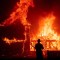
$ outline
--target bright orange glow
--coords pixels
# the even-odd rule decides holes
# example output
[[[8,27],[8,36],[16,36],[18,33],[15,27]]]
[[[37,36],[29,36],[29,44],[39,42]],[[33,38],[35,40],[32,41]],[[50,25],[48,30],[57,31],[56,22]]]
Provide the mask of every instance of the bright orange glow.
[[[26,42],[23,40],[18,40],[15,38],[11,39],[11,40],[5,37],[3,40],[4,41],[6,41],[4,42],[10,45],[13,43],[17,43],[18,41],[18,43],[22,42]],[[22,47],[24,53],[24,46]],[[24,45],[24,43],[22,44]]]
[[[29,38],[31,38],[31,42],[34,46],[36,42],[33,42],[34,39],[36,41],[39,37],[42,41],[42,45],[43,44],[45,49],[48,49],[48,50],[52,48],[54,50],[55,49],[60,50],[59,45],[60,47],[60,43],[59,39],[60,41],[60,36],[58,36],[57,32],[54,31],[53,26],[54,21],[56,17],[52,14],[54,13],[51,13],[49,14],[45,17],[41,17],[39,22],[38,25],[39,23],[38,31],[37,31],[35,36],[34,33],[31,35],[34,35]],[[7,26],[13,23],[17,20],[19,20],[19,22],[21,22],[24,26],[28,25],[32,25],[27,21],[27,15],[29,6],[30,6],[34,7],[33,0],[20,0],[20,2],[17,2],[17,4],[18,8],[10,14],[10,17],[3,22],[2,21],[2,25],[1,23],[0,26]],[[19,42],[23,42],[23,40],[18,40],[14,38],[15,39],[9,40],[8,38],[4,38],[3,40],[10,45],[12,43]],[[30,45],[31,50],[34,50],[32,46]],[[25,36],[26,39],[24,40],[28,40],[27,39]],[[25,29],[26,31],[26,26]],[[45,45],[45,43],[46,43],[46,44]],[[48,46],[45,46],[46,45]],[[48,48],[46,48],[46,47],[47,47]]]
[[[21,0],[19,4],[18,2],[17,4],[19,8],[18,7],[17,12],[19,12],[21,21],[22,24],[25,25],[28,23],[27,20],[28,7],[32,4],[32,0]]]
[[[44,17],[41,18],[39,22],[38,32],[37,30],[36,35],[33,35],[32,40],[31,41],[33,45],[37,42],[33,43],[33,40],[37,40],[39,37],[41,40],[42,45],[43,44],[45,51],[46,49],[49,50],[60,50],[60,46],[59,48],[60,44],[60,36],[55,32],[53,28],[53,24],[56,18],[52,13],[48,14],[48,16]],[[33,50],[35,49],[31,46],[30,45],[32,51]]]
[[[47,39],[52,40],[59,40],[60,39],[60,35],[59,37],[56,32],[54,30],[52,26],[53,26],[53,23],[56,17],[52,14],[50,14],[44,18],[43,16],[40,22],[39,20],[39,25],[38,30],[36,34],[37,35],[32,38],[33,40],[39,38],[41,38],[42,40],[42,38],[46,40],[49,40]]]
[[[60,50],[60,36],[58,36],[58,34],[54,31],[53,27],[53,23],[56,17],[52,14],[49,14],[49,15],[43,18],[43,16],[39,22],[38,32],[37,30],[36,35],[33,36],[35,37],[29,37],[33,40],[29,41],[31,42],[30,47],[30,51],[34,51],[34,47],[36,43],[36,41],[39,37],[41,40],[42,45],[43,44],[45,50]],[[9,39],[5,37],[3,40],[10,45],[11,43],[20,42],[26,42],[27,38],[23,41],[24,40],[18,40],[14,38],[15,39],[9,40]],[[29,25],[31,24],[26,23]],[[26,27],[26,26],[25,25],[25,27]],[[26,28],[25,29],[26,31]]]
[[[11,40],[5,37],[3,40],[4,41],[8,44],[11,45],[11,43],[22,42],[25,40],[19,40],[15,39],[15,38]]]
[[[17,9],[10,14],[10,17],[3,22],[2,23],[3,26],[7,26],[13,23],[14,23],[18,18],[20,22],[24,25],[30,24],[27,20],[27,15],[29,6],[30,6],[34,7],[33,0],[20,0],[20,2],[17,2],[17,7],[18,5]]]

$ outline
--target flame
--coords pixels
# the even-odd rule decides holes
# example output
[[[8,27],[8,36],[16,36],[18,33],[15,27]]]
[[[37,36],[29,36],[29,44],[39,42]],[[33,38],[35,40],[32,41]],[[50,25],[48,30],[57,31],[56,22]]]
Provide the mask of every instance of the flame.
[[[14,38],[11,40],[5,37],[3,40],[4,41],[8,44],[11,45],[13,43],[19,42],[23,42],[23,40],[18,40],[15,38]]]
[[[28,8],[29,6],[33,6],[32,1],[34,0],[21,0],[19,4],[18,5],[20,8],[16,10],[21,12],[19,12],[20,14],[21,23],[24,25],[28,24],[27,18]]]
[[[3,22],[2,23],[3,26],[7,26],[13,23],[18,19],[20,20],[23,25],[30,24],[27,20],[27,15],[29,6],[30,6],[34,7],[33,0],[20,0],[20,2],[17,2],[17,6],[18,8],[10,14],[10,17]]]
[[[57,40],[58,45],[57,45],[59,49],[60,49],[59,47],[60,45],[59,46],[60,41],[58,40],[60,40],[60,36],[58,36],[58,35],[54,30],[52,26],[53,26],[54,20],[57,18],[51,13],[49,14],[47,15],[49,16],[44,17],[43,16],[39,22],[39,24],[38,31],[35,33],[37,34],[30,38],[33,40],[37,40],[35,39],[41,38],[43,40]],[[18,18],[20,22],[24,25],[30,25],[30,24],[27,20],[27,15],[29,6],[30,6],[34,7],[33,0],[20,0],[20,2],[17,2],[17,4],[18,8],[10,14],[10,17],[3,22],[2,21],[2,25],[1,23],[0,26],[7,26],[13,23],[14,23]],[[12,43],[18,42],[22,42],[24,40],[18,40],[14,38],[15,39],[9,40],[9,39],[5,37],[3,40],[10,45]],[[51,47],[56,46],[56,44],[57,43],[50,43],[54,45]],[[34,43],[33,42],[33,44],[34,44]]]
[[[39,21],[39,27],[38,32],[37,32],[35,37],[32,38],[34,39],[41,38],[47,40],[59,40],[60,39],[60,35],[59,37],[58,34],[54,31],[53,27],[52,27],[54,22],[56,18],[52,13],[50,15],[49,13],[47,17],[46,15],[46,17],[41,19],[41,21]]]
[[[36,42],[32,42],[35,40],[36,41],[39,37],[41,40],[42,45],[43,44],[45,50],[60,50],[60,36],[56,33],[58,32],[55,32],[53,28],[53,24],[56,18],[53,14],[54,13],[52,13],[48,14],[46,17],[42,17],[40,21],[39,22],[38,32],[37,30],[36,35],[33,35],[31,42],[32,43],[34,44],[32,44],[33,46]],[[31,46],[31,51],[34,51],[34,49],[31,45],[30,48]]]
[[[43,16],[39,22],[39,25],[38,30],[36,34],[36,36],[35,34],[31,41],[32,45],[35,46],[36,41],[38,38],[42,38],[40,39],[45,41],[40,42],[43,44],[45,50],[47,49],[48,50],[60,50],[59,46],[60,48],[60,43],[59,39],[60,41],[60,36],[58,36],[58,34],[54,31],[53,26],[53,24],[56,18],[52,13],[49,14],[47,14],[49,15],[43,18]],[[3,40],[10,45],[13,43],[18,42],[26,42],[22,40],[18,40],[14,38],[15,39],[9,40],[9,39],[5,37]],[[34,51],[34,49],[31,45],[30,43],[30,51]],[[44,45],[46,43],[47,46]],[[24,52],[24,47],[23,50]],[[49,44],[50,44],[50,45],[49,46]]]
[[[10,45],[13,43],[16,43],[19,42],[17,43],[24,42],[26,41],[22,40],[18,40],[15,38],[11,39],[11,40],[5,37],[4,39],[3,37],[3,41],[6,41],[4,42]],[[22,50],[23,49],[22,53],[24,53],[24,43],[23,44]]]

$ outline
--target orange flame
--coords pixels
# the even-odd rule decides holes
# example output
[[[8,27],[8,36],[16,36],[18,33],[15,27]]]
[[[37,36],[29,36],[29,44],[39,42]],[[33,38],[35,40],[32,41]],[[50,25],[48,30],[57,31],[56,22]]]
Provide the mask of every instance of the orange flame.
[[[4,41],[8,44],[11,45],[13,43],[19,42],[23,42],[23,40],[18,40],[15,38],[11,40],[5,37],[3,40]]]
[[[20,2],[17,2],[17,4],[18,8],[10,14],[10,17],[3,22],[2,23],[3,26],[7,26],[13,23],[18,19],[20,20],[23,25],[29,24],[27,20],[27,15],[29,6],[30,6],[34,7],[33,0],[20,0]]]
[[[53,28],[53,24],[56,18],[51,12],[49,15],[44,18],[42,17],[40,21],[39,20],[39,25],[38,30],[36,34],[35,36],[34,34],[34,38],[33,36],[31,41],[33,44],[33,45],[37,42],[32,42],[35,40],[36,41],[39,37],[41,40],[42,45],[43,44],[45,50],[60,50],[60,36],[55,32]],[[31,45],[30,47],[31,49],[29,50],[34,51],[34,49]]]
[[[19,4],[17,4],[19,7],[20,8],[16,10],[19,11],[20,15],[21,23],[24,25],[28,24],[27,19],[28,8],[29,6],[33,6],[32,2],[34,1],[32,0],[21,0]]]
[[[50,14],[46,17],[41,19],[41,21],[39,23],[39,27],[36,37],[32,38],[34,39],[41,38],[48,40],[48,39],[51,40],[59,40],[60,38],[60,36],[57,35],[57,33],[55,33],[52,26],[53,26],[53,23],[56,17],[52,14]]]

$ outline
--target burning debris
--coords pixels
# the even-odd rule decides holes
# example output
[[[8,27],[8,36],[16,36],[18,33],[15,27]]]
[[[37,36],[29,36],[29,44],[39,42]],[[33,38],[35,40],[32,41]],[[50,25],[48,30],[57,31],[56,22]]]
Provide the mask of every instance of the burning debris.
[[[38,27],[38,31],[36,32],[36,35],[33,35],[32,40],[31,39],[33,46],[36,42],[33,43],[34,40],[37,40],[39,38],[41,39],[41,41],[45,48],[45,50],[60,50],[59,46],[60,46],[60,36],[54,30],[52,26],[53,26],[53,23],[55,20],[56,17],[51,13],[46,16],[45,18],[43,16],[42,19],[39,21],[39,27]],[[34,48],[31,46],[31,50],[34,50]],[[33,41],[32,40],[33,40]]]
[[[40,20],[38,24],[39,24],[38,31],[36,32],[36,35],[30,36],[31,35],[29,30],[30,30],[30,26],[32,25],[28,21],[27,19],[28,8],[29,8],[29,6],[31,6],[34,7],[33,0],[20,0],[20,2],[17,2],[17,5],[18,6],[17,9],[10,14],[10,17],[3,22],[2,22],[2,24],[0,24],[0,26],[8,26],[14,23],[16,20],[19,19],[19,22],[21,22],[23,26],[24,25],[25,26],[25,33],[24,34],[25,34],[25,41],[22,40],[18,40],[14,38],[14,39],[10,40],[7,38],[6,37],[3,40],[10,45],[11,43],[15,43],[15,42],[22,42],[23,41],[25,43],[29,39],[30,41],[29,43],[31,43],[32,41],[33,45],[36,43],[36,40],[39,38],[42,40],[42,43],[44,45],[44,47],[46,47],[46,45],[47,45],[47,48],[44,49],[50,49],[50,47],[49,47],[52,44],[52,46],[51,46],[52,48],[57,47],[57,50],[59,50],[60,48],[59,47],[60,46],[59,44],[60,44],[60,41],[59,40],[60,40],[60,36],[58,36],[58,34],[54,31],[53,27],[52,27],[53,23],[56,17],[53,15],[53,13],[48,14],[46,17],[43,17]],[[32,46],[30,46],[30,49],[34,50],[32,48]],[[50,43],[50,42],[54,42],[54,43]],[[58,45],[55,44],[58,43]],[[47,44],[46,42],[48,42]],[[31,37],[31,40],[30,40]],[[35,40],[35,43],[34,40]],[[32,34],[34,34],[32,33]],[[27,37],[29,37],[27,38]],[[46,44],[45,44],[46,43]],[[49,45],[50,44],[50,45]]]
[[[10,17],[3,22],[2,21],[2,25],[1,23],[0,25],[4,26],[8,26],[15,22],[18,18],[20,23],[21,22],[25,27],[25,31],[26,31],[28,29],[30,29],[30,25],[31,25],[27,20],[27,15],[29,6],[30,6],[34,7],[33,0],[19,0],[21,1],[17,2],[17,9],[10,14]],[[10,44],[14,42],[20,42],[21,40],[20,41],[16,39],[15,38],[11,40],[7,38],[2,39],[7,42],[6,43]],[[26,35],[27,33],[26,32],[24,33],[25,37],[25,40],[27,40]]]
[[[12,44],[10,43],[22,42],[24,41],[22,40],[18,40],[15,38],[11,40],[5,37],[3,40],[10,45]]]
[[[6,26],[8,26],[12,24],[13,24],[18,18],[20,23],[21,22],[24,27],[25,25],[25,31],[24,36],[25,34],[25,40],[18,40],[15,38],[11,40],[6,37],[2,40],[4,41],[8,44],[11,45],[13,43],[19,42],[23,42],[23,48],[22,46],[23,50],[24,53],[24,50],[25,47],[24,46],[27,46],[25,44],[28,44],[27,48],[28,46],[29,49],[25,52],[29,52],[27,51],[30,50],[30,49],[29,45],[30,47],[29,43],[30,39],[30,33],[29,35],[30,31],[30,25],[31,25],[27,20],[27,15],[29,6],[30,6],[34,7],[33,2],[33,0],[21,0],[18,2],[17,3],[18,8],[10,14],[10,17],[3,22],[2,23],[1,25]],[[29,39],[29,40],[28,41],[28,39]],[[27,42],[28,43],[26,43],[26,42]],[[26,49],[25,48],[25,50],[26,50]]]

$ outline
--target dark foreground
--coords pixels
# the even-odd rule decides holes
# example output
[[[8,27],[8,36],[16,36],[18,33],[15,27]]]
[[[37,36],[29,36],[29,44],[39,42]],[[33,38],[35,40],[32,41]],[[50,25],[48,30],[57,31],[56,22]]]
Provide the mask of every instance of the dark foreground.
[[[23,56],[25,57],[21,56],[14,56],[10,55],[4,56],[5,55],[1,56],[0,55],[0,60],[3,60],[1,59],[6,60],[38,60],[35,58],[37,57],[33,55],[35,55],[32,51],[32,55],[30,56]],[[42,59],[44,60],[60,60],[60,51],[47,51],[47,55],[46,53],[47,56]]]
[[[0,60],[38,60],[38,59],[35,58],[7,58],[5,57],[5,58],[0,58]],[[44,58],[43,60],[60,60],[60,58],[49,58],[49,59]],[[40,59],[39,60],[40,60]]]
[[[0,60],[39,60],[35,58],[30,58],[24,57],[0,57]],[[60,57],[46,57],[48,58],[43,58],[43,60],[60,60]]]
[[[0,57],[0,60],[38,60],[38,59],[35,58],[20,58],[20,57]],[[57,58],[56,57],[43,58],[43,60],[60,60],[60,57]],[[40,59],[39,60],[40,60]]]

